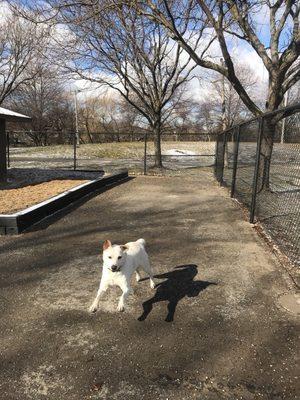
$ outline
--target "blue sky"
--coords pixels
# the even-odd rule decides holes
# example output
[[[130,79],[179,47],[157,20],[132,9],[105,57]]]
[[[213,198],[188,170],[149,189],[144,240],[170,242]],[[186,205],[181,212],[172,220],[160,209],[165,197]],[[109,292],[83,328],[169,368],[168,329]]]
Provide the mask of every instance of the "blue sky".
[[[268,78],[268,74],[261,60],[251,46],[244,41],[239,40],[233,37],[230,41],[229,46],[234,58],[247,65],[253,70],[253,74],[256,74],[261,93],[259,96],[263,96],[265,90],[265,86]],[[270,40],[269,23],[269,11],[267,5],[260,8],[260,12],[255,14],[256,31],[260,39],[266,47],[269,47]],[[200,85],[196,83],[191,86],[191,93],[195,98],[209,96],[209,82],[202,81]],[[288,31],[291,25],[291,20],[289,20],[280,37],[280,45],[283,46],[286,40]],[[44,1],[24,0],[19,0],[19,3],[25,6],[30,7],[38,3],[42,4]],[[8,2],[0,0],[0,11],[2,8],[2,14],[6,12],[7,8],[2,6]],[[217,44],[212,49],[216,56],[220,55]],[[197,68],[199,75],[202,76],[207,72],[200,68]],[[78,87],[83,87],[85,86],[84,82],[78,82]]]

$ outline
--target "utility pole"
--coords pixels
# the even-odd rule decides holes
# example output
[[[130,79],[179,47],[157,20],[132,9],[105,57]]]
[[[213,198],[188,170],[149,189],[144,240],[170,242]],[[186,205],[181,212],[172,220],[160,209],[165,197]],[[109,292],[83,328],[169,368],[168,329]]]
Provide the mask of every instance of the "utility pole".
[[[283,144],[284,143],[285,135],[286,122],[286,118],[284,118],[282,122],[281,139],[281,144]],[[284,107],[287,107],[288,103],[289,91],[287,90],[285,94],[284,101]]]
[[[76,141],[76,145],[79,146],[79,136],[78,119],[78,114],[77,97],[77,93],[80,92],[76,89],[74,92],[74,99],[75,117],[75,131]]]

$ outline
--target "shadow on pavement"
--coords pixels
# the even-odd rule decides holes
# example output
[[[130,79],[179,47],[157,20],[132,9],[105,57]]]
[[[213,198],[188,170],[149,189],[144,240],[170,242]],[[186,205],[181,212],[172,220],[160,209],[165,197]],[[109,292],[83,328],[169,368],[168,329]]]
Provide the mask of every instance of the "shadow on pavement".
[[[164,274],[156,275],[156,277],[161,279],[168,278],[164,282],[158,283],[155,295],[151,298],[143,303],[143,314],[137,319],[140,321],[144,321],[153,309],[153,304],[164,301],[169,301],[167,308],[168,312],[165,322],[171,322],[174,320],[174,316],[178,302],[185,297],[197,297],[201,291],[205,290],[209,285],[217,285],[217,283],[205,281],[194,281],[194,277],[197,275],[198,269],[197,265],[191,264],[178,266],[173,270]]]
[[[81,198],[61,209],[39,221],[33,225],[29,227],[22,232],[23,234],[25,233],[43,230],[48,228],[52,224],[58,221],[81,206],[88,201],[95,197],[116,187],[135,178],[130,176],[122,180],[106,186],[102,188],[98,189],[91,193],[85,195]]]

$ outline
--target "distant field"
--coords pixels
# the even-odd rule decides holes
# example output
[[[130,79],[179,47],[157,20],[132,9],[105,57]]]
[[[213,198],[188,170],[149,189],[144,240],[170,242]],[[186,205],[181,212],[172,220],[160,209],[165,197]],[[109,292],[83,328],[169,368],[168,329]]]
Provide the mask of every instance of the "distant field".
[[[115,142],[113,143],[89,144],[81,144],[77,149],[77,154],[78,158],[103,158],[122,159],[126,158],[141,159],[144,154],[144,142]],[[56,146],[36,147],[11,148],[11,153],[12,157],[35,157],[40,158],[48,157],[69,158],[73,157],[73,145],[54,145]],[[162,150],[163,154],[172,154],[172,150],[185,151],[203,155],[210,154],[210,155],[214,154],[215,146],[215,142],[164,142],[162,145]],[[148,150],[149,154],[154,154],[154,148],[153,143],[149,142],[148,145]]]

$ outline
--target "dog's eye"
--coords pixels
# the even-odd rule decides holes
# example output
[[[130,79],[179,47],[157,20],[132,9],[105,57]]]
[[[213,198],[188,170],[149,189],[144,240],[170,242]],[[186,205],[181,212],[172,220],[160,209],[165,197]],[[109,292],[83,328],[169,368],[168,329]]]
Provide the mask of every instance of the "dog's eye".
[[[107,257],[110,259],[112,259],[112,257],[110,256]]]
[[[121,259],[122,257],[123,256],[119,256],[118,259]]]

